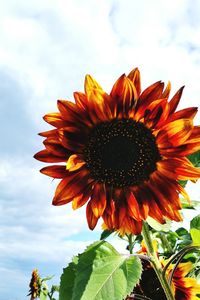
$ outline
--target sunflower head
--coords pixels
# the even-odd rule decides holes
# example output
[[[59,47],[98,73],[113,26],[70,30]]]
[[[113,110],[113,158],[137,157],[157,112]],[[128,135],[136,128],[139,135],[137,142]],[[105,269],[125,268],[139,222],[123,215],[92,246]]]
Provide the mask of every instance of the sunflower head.
[[[32,273],[31,282],[30,280],[29,288],[30,286],[29,294],[27,294],[31,296],[31,300],[33,300],[37,298],[38,296],[39,298],[41,287],[41,280],[37,269],[34,269]]]
[[[110,93],[106,93],[98,83],[91,76],[87,75],[85,81],[85,92],[74,92],[75,103],[67,100],[58,100],[58,112],[46,114],[43,119],[54,128],[50,130],[39,134],[45,138],[44,145],[45,149],[36,154],[35,158],[41,161],[54,164],[41,169],[42,173],[51,177],[61,179],[56,189],[53,201],[53,205],[61,205],[72,202],[72,208],[76,209],[86,204],[86,214],[89,228],[93,229],[96,225],[99,218],[103,218],[105,228],[118,231],[122,234],[127,233],[141,233],[142,221],[150,216],[162,224],[166,218],[177,221],[181,220],[180,210],[181,206],[179,195],[181,194],[189,200],[188,195],[179,183],[180,180],[197,180],[200,176],[200,170],[194,167],[186,157],[200,148],[200,126],[193,126],[193,119],[197,111],[197,107],[176,110],[182,94],[183,88],[179,89],[175,95],[169,100],[171,86],[169,82],[165,88],[161,81],[156,82],[141,92],[140,75],[139,70],[136,68],[127,75],[123,74],[115,83]]]

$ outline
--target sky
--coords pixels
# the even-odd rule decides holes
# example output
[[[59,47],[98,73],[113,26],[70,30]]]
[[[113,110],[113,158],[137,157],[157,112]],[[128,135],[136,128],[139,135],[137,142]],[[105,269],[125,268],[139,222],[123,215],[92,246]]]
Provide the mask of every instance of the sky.
[[[135,66],[140,69],[143,89],[157,80],[172,81],[172,94],[182,86],[186,85],[180,107],[199,106],[200,90],[199,80],[200,76],[200,1],[178,0],[122,0],[56,0],[0,0],[0,123],[1,146],[0,152],[0,300],[26,300],[31,272],[33,268],[38,268],[41,276],[55,275],[54,283],[59,283],[59,276],[73,255],[82,251],[90,243],[99,238],[101,231],[100,225],[93,232],[88,229],[85,216],[85,208],[73,211],[70,204],[62,207],[52,207],[51,202],[57,182],[39,173],[39,171],[45,165],[33,159],[33,155],[42,149],[42,139],[36,133],[51,129],[41,118],[48,112],[57,111],[56,104],[57,99],[73,100],[73,91],[83,91],[84,78],[85,74],[91,74],[108,93],[111,89],[113,84],[122,73],[129,73]],[[191,184],[186,188],[192,199],[200,200],[199,190],[200,184]],[[122,252],[125,246],[117,238],[111,241]],[[200,112],[194,121],[200,125]],[[191,211],[187,213],[188,222],[192,218]]]

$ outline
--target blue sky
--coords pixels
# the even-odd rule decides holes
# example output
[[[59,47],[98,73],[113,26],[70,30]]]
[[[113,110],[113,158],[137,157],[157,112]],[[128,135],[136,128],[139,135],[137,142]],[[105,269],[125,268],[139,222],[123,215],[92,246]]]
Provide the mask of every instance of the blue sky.
[[[106,91],[110,91],[115,80],[123,73],[127,73],[137,65],[141,72],[143,88],[158,80],[171,81],[174,93],[181,85],[186,85],[180,107],[198,106],[200,95],[200,21],[199,17],[200,5],[199,0],[155,0],[149,1],[121,0],[67,0],[63,1],[43,0],[10,0],[6,1],[0,0],[0,119],[2,123],[0,127],[1,140],[0,173],[0,254],[0,300],[25,300],[31,271],[37,266],[42,276],[56,274],[55,282],[59,282],[58,275],[73,255],[83,250],[87,244],[100,236],[100,226],[93,232],[88,230],[85,218],[85,208],[73,212],[70,205],[61,207],[52,207],[51,200],[57,183],[39,173],[39,169],[44,166],[32,158],[33,154],[42,149],[42,139],[36,133],[50,129],[42,120],[42,116],[48,112],[56,111],[56,99],[71,99],[74,91],[83,91],[83,81],[86,73],[93,75]],[[192,199],[200,200],[199,184],[189,184],[188,189]],[[120,249],[124,247],[116,240],[112,242]],[[200,123],[200,113],[196,119],[196,124]],[[190,212],[187,220],[191,218]]]

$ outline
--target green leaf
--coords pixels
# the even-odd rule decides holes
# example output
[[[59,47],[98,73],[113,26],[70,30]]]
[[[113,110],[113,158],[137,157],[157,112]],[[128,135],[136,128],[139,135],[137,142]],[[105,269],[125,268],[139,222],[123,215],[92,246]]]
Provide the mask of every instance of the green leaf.
[[[200,167],[200,150],[188,156],[188,158],[192,163],[195,167]]]
[[[106,230],[108,229],[105,230],[101,233],[100,240],[104,240],[110,236],[113,232],[114,231]]]
[[[147,222],[151,227],[157,231],[162,231],[167,232],[169,231],[171,226],[171,222],[170,220],[166,220],[166,223],[165,224],[161,224],[154,219],[150,217],[148,217],[146,221],[147,221]]]
[[[200,246],[200,214],[198,215],[191,220],[190,225],[190,232],[193,242],[194,245]]]
[[[142,271],[141,261],[137,257],[133,256],[122,255],[117,252],[112,245],[105,241],[98,241],[89,246],[85,251],[85,252],[79,255],[77,264],[71,263],[64,271],[64,273],[61,278],[60,295],[59,300],[101,300],[121,300],[131,293],[134,287],[139,281]],[[71,280],[71,288],[69,288],[69,283],[65,282]],[[66,284],[68,288],[63,289]]]
[[[69,263],[68,267],[63,269],[63,274],[61,275],[61,279],[59,291],[59,300],[71,300],[72,298],[73,291],[75,278],[76,276],[76,271],[78,262],[78,258],[79,257],[75,256],[72,261],[73,262]]]
[[[45,282],[44,284],[43,282],[42,287],[40,293],[40,300],[47,300],[48,292],[48,287]]]

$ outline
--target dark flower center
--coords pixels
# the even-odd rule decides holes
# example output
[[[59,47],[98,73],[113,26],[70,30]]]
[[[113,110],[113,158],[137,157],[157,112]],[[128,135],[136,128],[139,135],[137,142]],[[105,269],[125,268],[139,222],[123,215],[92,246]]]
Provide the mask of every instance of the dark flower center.
[[[161,159],[154,137],[150,129],[147,128],[143,123],[128,119],[114,119],[110,121],[98,124],[91,130],[88,141],[84,150],[84,155],[87,167],[90,171],[92,177],[96,180],[115,187],[122,187],[126,186],[137,185],[148,179],[150,174],[156,170],[156,162]]]

